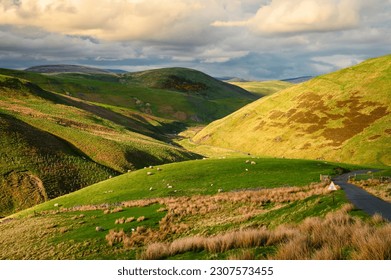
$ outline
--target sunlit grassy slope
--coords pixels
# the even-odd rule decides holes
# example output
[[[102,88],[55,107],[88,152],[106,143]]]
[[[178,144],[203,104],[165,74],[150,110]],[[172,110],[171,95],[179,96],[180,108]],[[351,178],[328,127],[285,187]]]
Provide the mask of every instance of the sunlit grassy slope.
[[[244,89],[252,93],[262,96],[266,96],[277,92],[290,87],[294,85],[293,84],[288,82],[280,81],[250,81],[246,82],[228,82],[231,84],[235,85]]]
[[[283,258],[284,247],[293,242],[299,246],[295,256],[303,254],[300,244],[296,239],[296,231],[285,224],[290,223],[292,227],[300,227],[300,236],[307,235],[314,241],[310,226],[320,221],[335,222],[348,221],[343,225],[355,224],[351,216],[364,215],[350,207],[348,215],[344,209],[343,216],[333,213],[347,202],[342,190],[331,194],[324,184],[311,184],[319,180],[319,174],[334,174],[342,172],[344,168],[355,168],[359,167],[304,160],[245,158],[210,159],[168,164],[131,172],[91,186],[18,213],[0,223],[0,259],[138,259],[142,258],[207,259],[228,259],[238,254],[237,258]],[[351,258],[357,247],[349,245],[350,251],[339,250],[344,255],[332,255],[336,258]],[[307,252],[324,249],[307,242]],[[245,257],[242,250],[250,250],[251,256]],[[326,225],[318,225],[322,229],[328,230]],[[314,217],[310,222],[305,220],[309,217]],[[378,229],[383,227],[378,220]]]
[[[166,125],[157,119],[147,118],[140,120],[140,115],[136,118],[126,111],[118,113],[100,106],[44,90],[31,82],[10,76],[0,75],[0,125],[1,129],[0,166],[1,196],[0,215],[25,208],[53,197],[76,190],[115,175],[149,165],[191,159],[197,156],[182,149],[146,135],[158,135],[159,125]],[[161,139],[168,141],[162,134]]]
[[[261,155],[315,159],[324,159],[336,161],[355,163],[368,163],[382,165],[391,165],[391,159],[391,55],[368,60],[358,65],[315,78],[307,82],[289,88],[271,96],[263,98],[218,121],[213,122],[195,136],[193,140],[202,143]]]
[[[143,72],[120,74],[55,73],[49,73],[41,74],[32,72],[1,69],[0,74],[16,76],[33,82],[47,90],[65,94],[85,100],[120,107],[149,115],[187,123],[206,123],[224,116],[257,99],[258,97],[240,88],[217,80],[199,71],[183,68],[163,68],[165,69],[151,70]]]
[[[143,169],[132,172],[101,182],[78,191],[58,198],[30,209],[16,215],[25,215],[34,211],[50,210],[57,209],[53,206],[56,202],[64,207],[72,207],[78,205],[94,205],[107,203],[114,204],[122,201],[161,197],[217,194],[219,190],[224,192],[229,191],[245,189],[270,188],[285,186],[300,186],[319,181],[319,174],[336,174],[345,168],[355,168],[336,164],[314,161],[278,159],[262,159],[246,157],[245,158],[207,159],[174,163],[156,167]]]

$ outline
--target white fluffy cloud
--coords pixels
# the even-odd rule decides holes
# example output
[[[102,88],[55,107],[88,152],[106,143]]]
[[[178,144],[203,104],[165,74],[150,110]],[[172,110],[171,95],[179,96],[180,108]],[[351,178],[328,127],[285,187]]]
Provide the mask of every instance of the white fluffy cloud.
[[[216,21],[211,25],[219,27],[246,26],[252,30],[259,33],[287,33],[328,31],[343,30],[353,28],[358,26],[360,17],[359,13],[361,2],[357,0],[273,0],[270,4],[260,7],[256,14],[252,17],[246,20],[234,21]]]
[[[145,39],[159,39],[175,37],[178,32],[185,36],[184,30],[188,29],[188,24],[192,22],[192,15],[197,14],[204,7],[196,1],[184,0],[150,0],[146,1],[138,0],[85,0],[81,1],[71,0],[21,0],[0,2],[0,24],[9,24],[21,26],[34,26],[50,32],[56,32],[64,34],[90,36],[105,40],[115,41]]]

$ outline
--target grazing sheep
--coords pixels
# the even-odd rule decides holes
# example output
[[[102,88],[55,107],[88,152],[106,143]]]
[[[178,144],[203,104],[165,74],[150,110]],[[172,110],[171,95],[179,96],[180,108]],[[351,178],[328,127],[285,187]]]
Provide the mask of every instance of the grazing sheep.
[[[149,166],[149,169],[153,169],[154,167],[153,166]]]
[[[153,189],[153,187],[151,187],[150,186],[149,191],[152,191]]]
[[[246,172],[249,171],[247,168],[245,170]]]
[[[246,160],[245,162],[246,164],[250,163],[250,160]]]
[[[161,171],[162,169],[158,167],[157,170],[157,171]]]
[[[95,230],[98,232],[101,232],[105,230],[101,227],[99,226],[97,226]]]
[[[223,191],[223,189],[218,189],[218,193],[224,192]]]
[[[251,161],[251,165],[256,165],[256,162],[255,161]]]
[[[54,207],[59,207],[59,205],[60,204],[56,203],[55,202]]]
[[[166,187],[169,189],[172,189],[174,187],[170,185]]]
[[[147,172],[148,177],[149,176],[154,174],[151,172]]]

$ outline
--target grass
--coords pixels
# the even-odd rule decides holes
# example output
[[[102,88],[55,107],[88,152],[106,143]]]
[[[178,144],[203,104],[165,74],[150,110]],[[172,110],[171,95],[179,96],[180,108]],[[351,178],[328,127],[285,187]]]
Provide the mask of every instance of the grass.
[[[217,234],[213,236],[195,236],[178,239],[168,243],[153,243],[147,246],[142,255],[143,259],[160,259],[164,258],[177,259],[190,259],[195,256],[199,259],[220,258],[243,259],[281,259],[292,260],[315,259],[333,260],[340,259],[354,259],[383,260],[391,258],[391,239],[383,236],[390,237],[391,225],[374,217],[368,223],[356,218],[352,218],[348,213],[353,208],[349,205],[333,212],[329,212],[323,219],[318,217],[307,218],[298,224],[290,225],[285,224],[273,229],[268,229],[263,227],[243,229]]]
[[[152,205],[148,207],[136,208],[123,208],[122,212],[117,212],[109,214],[104,214],[102,210],[79,211],[60,213],[54,215],[34,216],[20,220],[14,220],[5,224],[1,224],[0,238],[2,245],[0,252],[0,259],[94,259],[127,259],[131,257],[135,258],[136,251],[124,250],[115,246],[109,246],[105,238],[108,234],[110,230],[124,230],[132,233],[132,229],[143,228],[155,228],[159,226],[159,221],[166,214],[161,212],[156,212],[160,205]],[[116,219],[130,216],[138,217],[145,216],[144,221],[135,221],[121,225],[115,224]],[[102,227],[100,231],[95,230],[98,227]],[[24,236],[22,241],[18,238]]]
[[[72,207],[78,205],[85,205],[109,203],[113,204],[128,200],[132,200],[161,197],[202,195],[215,194],[220,191],[225,192],[246,189],[271,188],[286,186],[300,186],[319,181],[319,174],[332,174],[338,172],[341,168],[338,164],[334,164],[315,161],[279,159],[269,159],[245,157],[244,158],[208,159],[175,163],[138,170],[107,180],[40,205],[17,215],[27,215],[37,211],[56,209],[53,205],[57,203],[65,207]],[[352,168],[360,168],[352,166],[342,166]]]
[[[252,191],[231,192],[187,197],[171,197],[124,202],[113,206],[105,205],[64,208],[0,223],[0,240],[3,246],[0,252],[0,259],[193,259],[390,259],[391,242],[388,237],[391,229],[388,224],[379,216],[359,218],[353,206],[346,204],[346,199],[341,191],[336,192],[334,200],[324,184],[313,184],[303,187],[294,187]],[[120,223],[117,221],[126,221],[130,216],[132,221]],[[103,229],[97,231],[97,226]]]
[[[254,102],[226,117],[211,123],[202,130],[193,138],[195,142],[263,156],[315,159],[321,159],[359,164],[370,164],[380,166],[389,166],[391,162],[390,132],[389,127],[391,113],[389,89],[391,85],[391,58],[390,55],[369,60],[358,65],[318,77],[304,83],[290,87],[277,93]]]

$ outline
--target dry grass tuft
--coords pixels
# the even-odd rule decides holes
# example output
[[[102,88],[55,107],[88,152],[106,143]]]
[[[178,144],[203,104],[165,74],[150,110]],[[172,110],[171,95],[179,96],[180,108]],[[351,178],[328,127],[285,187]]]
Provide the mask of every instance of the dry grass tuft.
[[[391,259],[391,224],[385,223],[382,218],[378,216],[373,218],[378,226],[374,227],[358,218],[353,218],[347,214],[354,208],[350,205],[346,205],[336,212],[327,214],[325,218],[314,217],[308,218],[298,225],[283,225],[271,230],[264,228],[255,228],[222,233],[212,236],[196,236],[177,239],[170,243],[153,242],[153,246],[148,246],[142,255],[143,259],[159,259],[187,252],[205,251],[209,253],[223,253],[235,249],[242,249],[241,253],[235,253],[228,256],[232,259],[255,259],[256,257],[251,249],[259,247],[276,246],[275,254],[269,255],[268,259],[298,260],[315,259],[331,260],[342,259]],[[167,225],[172,216],[168,216],[163,224]]]
[[[146,220],[145,216],[140,216],[137,220],[137,222],[141,222],[145,220]]]

